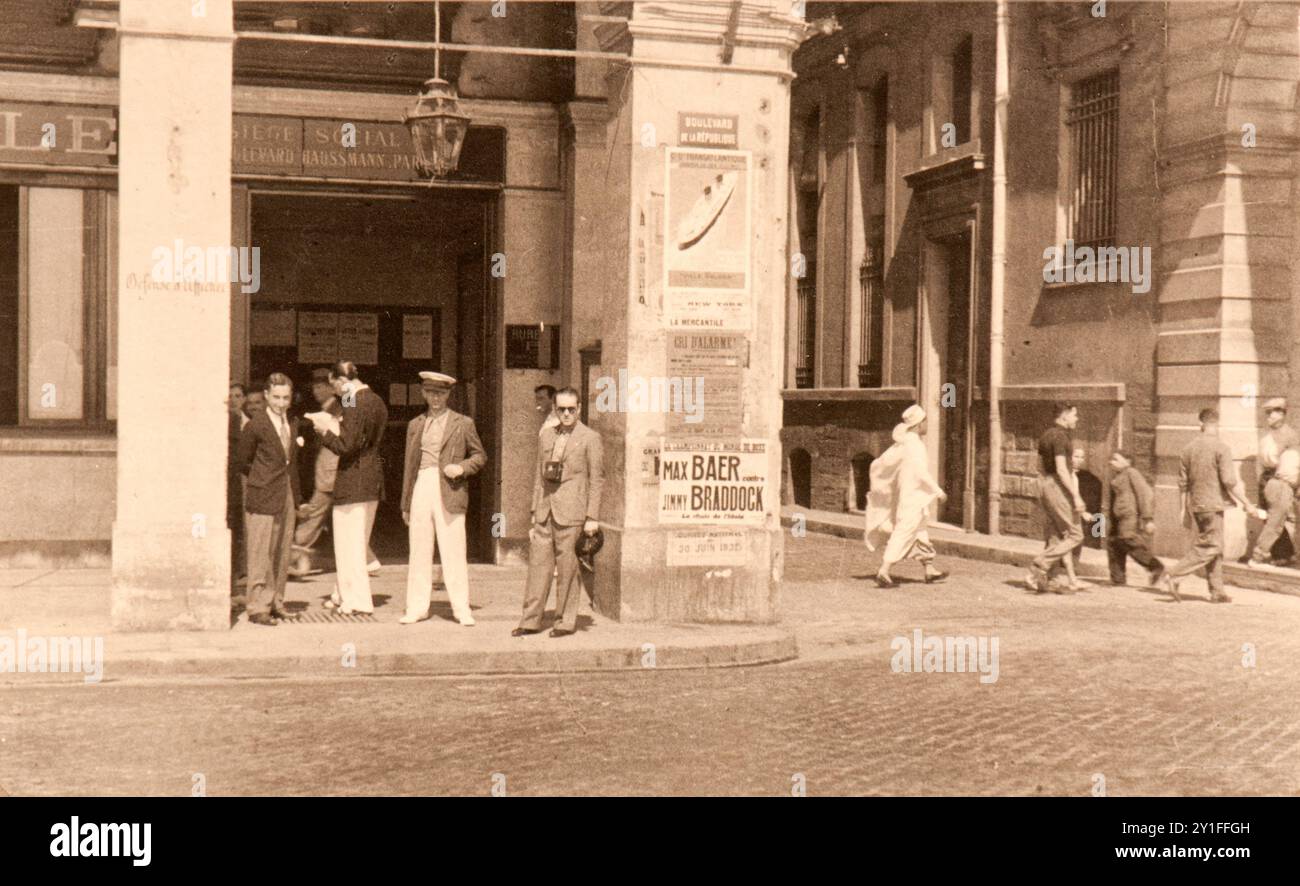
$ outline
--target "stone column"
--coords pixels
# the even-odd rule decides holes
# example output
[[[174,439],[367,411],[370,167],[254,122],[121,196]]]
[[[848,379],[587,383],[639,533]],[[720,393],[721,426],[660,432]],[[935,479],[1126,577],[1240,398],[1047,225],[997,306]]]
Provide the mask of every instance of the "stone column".
[[[604,204],[608,199],[603,184],[607,155],[606,139],[609,111],[604,100],[573,101],[566,106],[567,145],[569,178],[565,185],[567,193],[566,256],[569,260],[568,285],[562,316],[563,356],[561,379],[581,391],[581,349],[600,339],[601,317],[607,274],[602,240],[606,234],[601,225]]]
[[[606,547],[598,557],[595,591],[598,611],[624,621],[770,622],[776,619],[783,553],[780,504],[783,348],[788,259],[788,151],[791,60],[803,23],[786,18],[790,4],[776,0],[635,4],[626,28],[598,28],[604,48],[631,45],[630,64],[611,75],[608,167],[598,185],[605,192],[594,228],[598,233],[602,361],[598,374],[613,381],[670,377],[683,371],[669,356],[695,348],[669,328],[674,310],[665,285],[664,252],[677,248],[687,208],[701,198],[707,178],[683,175],[690,188],[666,187],[669,153],[695,124],[680,125],[679,112],[698,118],[736,119],[737,150],[750,152],[749,180],[732,193],[723,225],[749,222],[747,238],[710,230],[698,242],[703,255],[717,257],[719,248],[739,242],[748,248],[748,285],[743,295],[744,329],[701,326],[689,331],[699,335],[736,334],[740,339],[740,392],[706,388],[702,420],[687,433],[663,412],[602,410],[595,389],[588,409],[605,442],[607,477],[604,511]],[[698,436],[726,445],[755,440],[766,447],[756,470],[764,505],[757,522],[675,524],[661,513],[660,484],[652,473],[654,450],[664,443]],[[737,550],[712,550],[708,538],[686,543],[691,530],[726,531]],[[731,261],[720,258],[710,271],[728,271]],[[665,209],[665,196],[678,200],[677,209]],[[711,384],[726,374],[704,373]]]
[[[596,223],[600,213],[600,202],[606,199],[603,185],[609,112],[605,99],[608,64],[602,59],[579,58],[574,61],[575,100],[566,105],[562,122],[566,201],[565,238],[565,290],[561,320],[562,351],[561,376],[563,382],[581,390],[581,349],[594,343],[600,337],[600,289],[603,283],[602,252],[598,244],[601,234]],[[579,51],[601,49],[596,24],[600,19],[600,3],[577,1],[575,46]]]
[[[1199,4],[1170,4],[1161,153],[1160,320],[1157,362],[1158,395],[1156,521],[1161,526],[1179,527],[1178,457],[1196,432],[1199,409],[1214,406],[1221,415],[1221,437],[1231,447],[1251,499],[1255,499],[1255,460],[1263,399],[1287,393],[1293,314],[1293,259],[1295,228],[1296,82],[1300,49],[1295,6],[1264,3],[1244,6],[1203,7]],[[1244,554],[1248,537],[1245,515],[1235,507],[1226,513],[1225,554],[1234,559]],[[1177,531],[1158,534],[1158,554],[1181,554],[1187,541]]]
[[[229,629],[231,535],[225,524],[227,429],[226,398],[230,357],[230,284],[204,268],[201,280],[168,283],[153,279],[179,247],[183,250],[228,247],[231,240],[232,0],[162,3],[151,0],[122,0],[120,11],[120,140],[122,147],[119,175],[119,406],[117,464],[117,511],[113,529],[112,619],[115,630]]]

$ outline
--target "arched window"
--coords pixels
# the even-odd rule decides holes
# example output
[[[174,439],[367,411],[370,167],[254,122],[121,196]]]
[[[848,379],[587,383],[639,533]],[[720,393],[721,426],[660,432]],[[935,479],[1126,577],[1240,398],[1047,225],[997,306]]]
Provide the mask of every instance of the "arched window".
[[[808,452],[802,449],[793,449],[789,456],[791,477],[795,506],[811,509],[811,487],[812,483],[811,468],[811,458]]]
[[[852,459],[852,499],[854,510],[865,511],[870,484],[869,470],[874,458],[870,453],[863,452],[855,455]]]

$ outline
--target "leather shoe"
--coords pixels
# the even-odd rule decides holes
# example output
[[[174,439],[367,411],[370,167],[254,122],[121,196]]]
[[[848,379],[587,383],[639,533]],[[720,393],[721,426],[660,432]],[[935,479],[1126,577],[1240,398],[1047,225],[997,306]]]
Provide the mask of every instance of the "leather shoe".
[[[268,613],[258,613],[249,616],[248,621],[253,624],[257,624],[267,626],[275,626],[279,623]]]
[[[924,577],[924,583],[940,583],[944,581],[949,577],[949,573],[941,571],[934,573],[926,573]]]
[[[576,630],[570,630],[557,628],[553,628],[548,635],[553,638],[567,636],[574,634]]]
[[[896,586],[896,584],[890,577],[879,574],[875,574],[874,579],[878,587],[883,588],[892,588]]]
[[[518,637],[528,635],[537,634],[541,632],[541,629],[529,629],[521,627],[517,627],[511,631],[511,637]]]
[[[285,620],[291,619],[294,617],[284,609],[278,607],[274,607],[270,610],[270,614],[274,619]]]
[[[1226,594],[1222,593],[1211,595],[1210,602],[1213,603],[1230,603],[1233,599]]]

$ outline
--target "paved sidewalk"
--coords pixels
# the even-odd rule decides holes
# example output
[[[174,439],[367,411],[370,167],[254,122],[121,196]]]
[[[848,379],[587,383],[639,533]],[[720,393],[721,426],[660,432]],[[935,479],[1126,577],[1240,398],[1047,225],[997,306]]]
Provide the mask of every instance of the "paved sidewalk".
[[[964,531],[958,527],[945,524],[930,524],[929,533],[938,554],[1026,568],[1043,547],[1042,541],[1015,536],[996,536]],[[1249,568],[1239,562],[1227,561],[1224,565],[1225,583],[1235,587],[1300,596],[1300,570],[1268,566]],[[806,531],[862,541],[865,519],[859,514],[821,511],[786,505],[782,507],[782,524],[792,527],[797,514],[804,517]],[[1104,549],[1085,547],[1082,554],[1080,576],[1092,579],[1108,579],[1107,555]],[[1173,558],[1162,557],[1167,564],[1173,564]],[[1129,570],[1138,569],[1132,563]]]
[[[0,687],[0,791],[16,795],[188,795],[201,772],[209,795],[487,795],[501,774],[511,796],[656,794],[789,796],[795,775],[810,795],[1091,795],[1102,783],[1108,795],[1300,795],[1300,598],[1243,589],[1229,606],[1211,606],[1196,579],[1181,605],[1151,590],[1100,585],[1075,595],[1036,595],[1023,585],[1023,569],[946,556],[947,583],[924,584],[916,562],[899,566],[897,588],[880,589],[870,579],[880,555],[867,553],[860,540],[810,533],[785,539],[785,580],[779,593],[783,624],[798,636],[799,659],[766,667],[628,670],[501,677],[403,677],[399,679],[129,680],[88,689],[79,683]],[[986,683],[979,659],[939,670],[896,668],[896,643],[924,637],[997,640],[996,681]],[[467,629],[441,623],[426,635],[437,643]],[[492,631],[507,630],[515,614],[511,601]],[[244,634],[263,637],[307,628],[284,627]],[[592,636],[608,627],[598,618]]]
[[[509,636],[519,619],[526,568],[476,565],[470,567],[471,603],[478,625],[467,629],[453,620],[445,591],[435,588],[431,620],[411,625],[397,624],[404,609],[406,566],[388,564],[371,582],[376,608],[373,618],[329,614],[321,605],[333,589],[334,575],[327,572],[287,586],[286,608],[300,620],[271,628],[249,624],[242,613],[229,632],[114,633],[110,621],[110,574],[108,569],[0,570],[0,636],[14,637],[21,627],[28,637],[103,637],[104,680],[189,677],[250,678],[334,678],[353,675],[491,674],[658,668],[726,667],[790,660],[798,656],[793,634],[779,626],[622,624],[595,614],[584,598],[576,636],[552,639],[545,633],[519,638]],[[38,681],[83,682],[83,674],[0,674],[0,684]]]

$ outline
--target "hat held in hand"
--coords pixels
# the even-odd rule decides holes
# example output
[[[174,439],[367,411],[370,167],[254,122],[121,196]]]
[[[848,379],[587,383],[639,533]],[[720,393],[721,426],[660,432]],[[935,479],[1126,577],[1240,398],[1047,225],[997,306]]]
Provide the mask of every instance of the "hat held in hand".
[[[594,572],[594,556],[602,549],[604,542],[603,531],[598,527],[593,534],[580,533],[575,546],[575,550],[581,567],[590,572]]]

